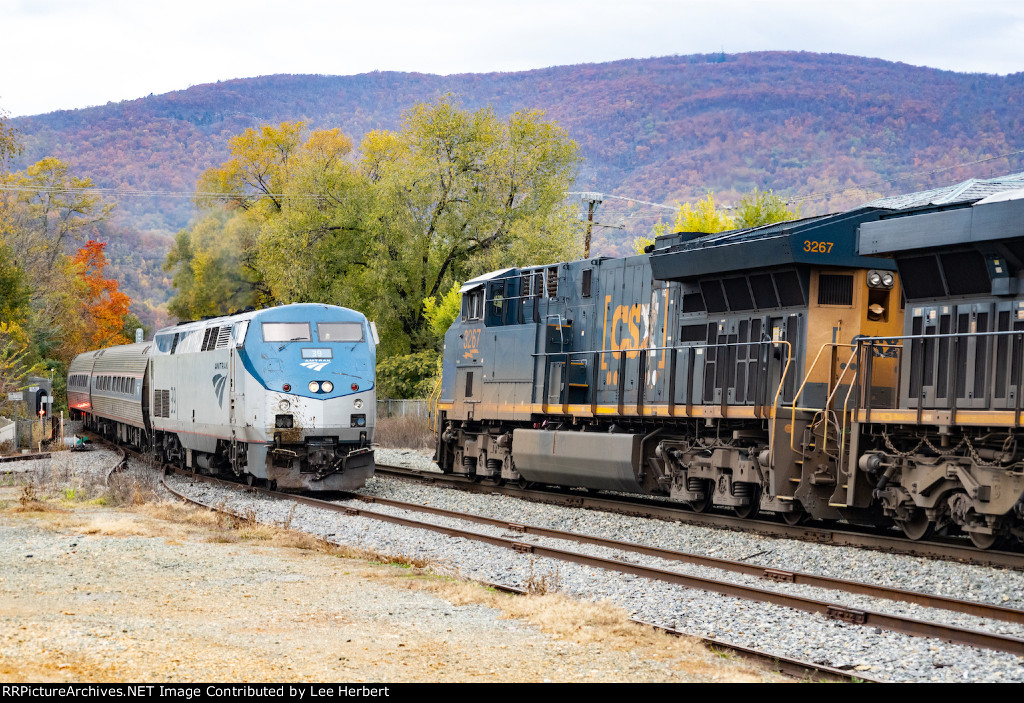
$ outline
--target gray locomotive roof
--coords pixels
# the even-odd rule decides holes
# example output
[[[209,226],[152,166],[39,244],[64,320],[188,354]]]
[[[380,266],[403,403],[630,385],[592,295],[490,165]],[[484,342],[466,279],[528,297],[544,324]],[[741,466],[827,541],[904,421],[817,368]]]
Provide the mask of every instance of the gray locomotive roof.
[[[970,179],[954,185],[913,193],[882,198],[868,202],[862,207],[873,207],[891,210],[903,210],[945,205],[974,202],[1001,192],[1024,188],[1024,172],[987,179]]]
[[[971,179],[952,186],[874,200],[845,212],[784,222],[753,228],[703,235],[684,234],[667,236],[650,255],[654,278],[670,280],[723,272],[740,268],[754,268],[796,263],[813,263],[821,265],[887,267],[882,262],[861,258],[866,254],[878,253],[876,245],[860,251],[857,240],[859,229],[893,213],[906,214],[949,207],[962,208],[999,193],[1020,189],[1024,184],[1024,172],[987,179]],[[827,256],[801,250],[801,241],[822,241],[834,244]]]

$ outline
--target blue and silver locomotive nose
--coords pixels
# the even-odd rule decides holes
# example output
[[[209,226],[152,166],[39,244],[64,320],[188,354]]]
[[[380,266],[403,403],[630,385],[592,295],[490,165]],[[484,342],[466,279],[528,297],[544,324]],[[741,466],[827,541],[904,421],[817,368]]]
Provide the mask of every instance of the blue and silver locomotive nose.
[[[311,488],[343,489],[360,467],[372,472],[372,452],[370,448],[374,426],[375,394],[375,349],[372,329],[363,316],[353,311],[328,306],[296,305],[276,309],[252,321],[240,354],[260,385],[264,397],[262,422],[253,422],[268,444],[268,475],[289,472]]]

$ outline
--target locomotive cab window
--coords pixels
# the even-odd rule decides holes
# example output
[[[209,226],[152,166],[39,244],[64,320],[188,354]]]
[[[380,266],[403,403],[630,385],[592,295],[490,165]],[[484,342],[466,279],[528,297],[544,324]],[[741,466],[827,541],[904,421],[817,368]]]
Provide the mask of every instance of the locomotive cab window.
[[[263,341],[268,342],[312,341],[310,323],[306,322],[263,322],[262,327]]]
[[[361,342],[364,340],[363,329],[363,324],[356,322],[342,322],[332,323],[325,322],[317,324],[317,335],[320,342]]]
[[[487,285],[487,317],[486,322],[487,326],[505,325],[505,314],[506,304],[505,289],[506,283],[503,279],[498,281],[492,282]]]

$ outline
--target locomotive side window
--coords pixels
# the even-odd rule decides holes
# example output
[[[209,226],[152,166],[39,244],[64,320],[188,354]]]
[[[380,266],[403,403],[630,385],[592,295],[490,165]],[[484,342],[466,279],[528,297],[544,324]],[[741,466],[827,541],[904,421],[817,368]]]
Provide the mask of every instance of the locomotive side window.
[[[480,288],[469,292],[465,295],[463,315],[465,320],[477,320],[482,319],[483,315],[484,299],[484,288]]]
[[[349,322],[345,323],[317,323],[317,335],[320,342],[361,342],[364,340],[363,331],[363,324],[354,322]]]
[[[582,272],[581,297],[591,297],[592,293],[592,269],[584,269]]]
[[[934,298],[945,296],[945,287],[940,270],[934,253],[921,256],[898,259],[901,275],[901,280],[909,299]]]
[[[262,325],[263,341],[268,342],[307,341],[312,341],[310,327],[310,323],[306,322],[264,322]]]
[[[691,293],[683,293],[682,312],[685,313],[706,312],[706,310],[702,294],[698,292]]]
[[[774,274],[774,278],[782,306],[802,306],[806,304],[804,294],[799,277],[795,271],[785,271]]]
[[[973,250],[939,254],[939,257],[950,295],[980,295],[990,290],[991,283],[985,261],[981,253]]]

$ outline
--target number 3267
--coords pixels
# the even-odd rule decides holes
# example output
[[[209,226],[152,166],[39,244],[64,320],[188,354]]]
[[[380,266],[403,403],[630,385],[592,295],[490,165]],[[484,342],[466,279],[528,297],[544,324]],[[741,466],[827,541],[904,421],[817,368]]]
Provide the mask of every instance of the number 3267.
[[[806,252],[830,253],[834,244],[833,242],[815,241],[805,241],[802,249]]]

